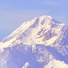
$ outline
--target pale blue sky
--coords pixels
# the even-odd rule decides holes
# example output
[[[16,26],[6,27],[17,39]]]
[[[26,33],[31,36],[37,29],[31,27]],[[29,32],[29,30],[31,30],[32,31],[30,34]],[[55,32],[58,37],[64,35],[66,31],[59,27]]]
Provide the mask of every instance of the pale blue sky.
[[[1,40],[5,37],[9,35],[11,33],[25,21],[26,21],[30,20],[36,16],[46,15],[50,15],[51,16],[57,20],[66,24],[67,26],[68,24],[68,18],[67,20],[68,16],[68,0],[0,0],[0,40]]]

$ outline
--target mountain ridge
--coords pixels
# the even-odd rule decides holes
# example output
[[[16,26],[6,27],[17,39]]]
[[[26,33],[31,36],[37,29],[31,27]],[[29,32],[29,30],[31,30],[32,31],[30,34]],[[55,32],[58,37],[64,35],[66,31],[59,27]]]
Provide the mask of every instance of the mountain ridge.
[[[40,16],[40,17],[36,17],[32,20],[27,22],[25,22],[10,35],[10,37],[8,38],[9,40],[12,39],[14,36],[17,36],[18,37],[19,35],[22,35],[22,32],[24,35],[26,35],[26,32],[28,34],[30,33],[31,29],[33,29],[33,32],[36,33],[35,31],[39,32],[37,34],[38,34],[44,30],[48,30],[51,29],[51,27],[56,27],[57,25],[59,26],[57,27],[57,31],[60,30],[58,28],[62,29],[65,25],[64,24],[60,24],[60,25],[56,24],[55,22],[52,21],[52,17],[51,16]],[[4,42],[7,41],[7,39],[5,39],[2,42]],[[43,24],[43,25],[41,25],[39,23]],[[45,22],[46,24],[43,24]],[[13,39],[14,41],[15,39]],[[43,29],[46,28],[46,29]],[[40,20],[40,19],[42,19]],[[33,25],[31,26],[31,25]],[[38,26],[38,25],[40,25]],[[38,29],[36,30],[36,29]],[[42,26],[43,26],[43,27]],[[62,28],[61,28],[62,27]],[[41,31],[40,31],[41,30]],[[38,35],[39,36],[39,35]],[[28,45],[28,44],[27,44]],[[30,44],[29,45],[30,45]]]

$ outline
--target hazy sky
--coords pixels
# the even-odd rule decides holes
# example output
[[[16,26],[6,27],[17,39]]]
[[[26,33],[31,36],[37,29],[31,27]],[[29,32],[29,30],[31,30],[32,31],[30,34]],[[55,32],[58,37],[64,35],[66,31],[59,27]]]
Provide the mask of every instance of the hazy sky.
[[[9,35],[11,33],[25,21],[30,20],[36,16],[46,15],[50,15],[51,16],[57,20],[64,23],[68,25],[68,18],[67,20],[68,16],[68,0],[0,0],[0,40],[1,40],[5,37]]]

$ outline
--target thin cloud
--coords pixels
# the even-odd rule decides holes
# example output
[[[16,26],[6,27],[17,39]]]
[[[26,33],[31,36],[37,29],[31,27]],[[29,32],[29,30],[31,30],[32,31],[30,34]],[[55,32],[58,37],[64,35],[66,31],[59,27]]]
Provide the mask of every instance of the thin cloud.
[[[0,10],[9,8],[9,6],[5,4],[0,4]]]
[[[59,3],[55,2],[47,1],[43,3],[46,5],[55,6],[59,6]]]

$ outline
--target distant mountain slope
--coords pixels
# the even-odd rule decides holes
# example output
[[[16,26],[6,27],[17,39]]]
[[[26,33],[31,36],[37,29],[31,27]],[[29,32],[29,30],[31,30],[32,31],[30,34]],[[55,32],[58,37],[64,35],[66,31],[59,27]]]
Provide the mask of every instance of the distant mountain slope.
[[[50,16],[42,16],[38,17],[35,17],[33,20],[25,22],[10,35],[0,42],[0,68],[68,68],[68,60],[67,62],[68,58],[68,26],[57,21]]]

